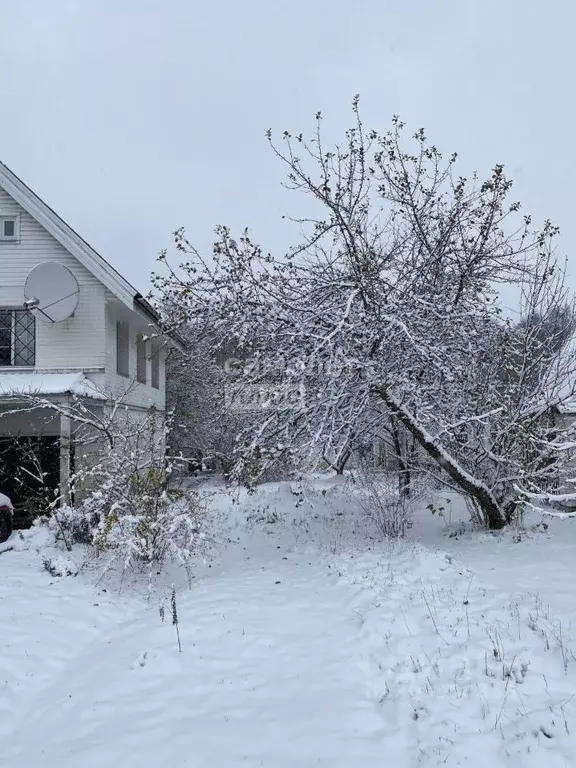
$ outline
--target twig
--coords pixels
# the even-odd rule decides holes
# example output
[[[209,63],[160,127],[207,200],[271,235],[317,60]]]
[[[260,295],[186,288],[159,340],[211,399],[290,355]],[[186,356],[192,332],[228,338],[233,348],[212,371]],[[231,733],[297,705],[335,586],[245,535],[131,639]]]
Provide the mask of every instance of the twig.
[[[176,592],[175,587],[173,584],[172,587],[171,601],[172,623],[174,627],[175,625],[176,631],[179,651],[181,654],[182,650],[180,637],[179,630],[179,623],[177,611]]]
[[[423,590],[422,594],[428,610],[429,614],[434,626],[435,630],[437,634],[443,641],[447,646],[449,644],[439,631],[437,624],[433,615],[424,590]]]

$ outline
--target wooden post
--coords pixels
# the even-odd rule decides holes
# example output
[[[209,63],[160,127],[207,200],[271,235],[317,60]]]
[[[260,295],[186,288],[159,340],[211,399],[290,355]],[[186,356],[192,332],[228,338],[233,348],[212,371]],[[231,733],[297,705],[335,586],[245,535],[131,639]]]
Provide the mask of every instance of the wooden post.
[[[70,460],[71,450],[71,420],[69,416],[65,414],[60,414],[60,491],[61,503],[66,504],[70,504],[71,499],[70,488],[70,478],[71,464]]]

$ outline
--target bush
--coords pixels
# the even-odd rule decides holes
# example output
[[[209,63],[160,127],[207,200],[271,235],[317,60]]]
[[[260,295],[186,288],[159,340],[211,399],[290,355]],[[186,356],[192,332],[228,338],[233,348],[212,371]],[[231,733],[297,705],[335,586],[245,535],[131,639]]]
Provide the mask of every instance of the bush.
[[[72,544],[93,544],[93,531],[99,522],[97,516],[88,517],[85,511],[81,508],[77,508],[66,505],[64,505],[59,508],[54,508],[49,517],[46,518],[47,525],[55,540],[63,542],[67,549],[71,548]]]
[[[209,538],[207,534],[207,507],[194,492],[170,492],[164,487],[155,484],[155,480],[149,476],[133,481],[129,502],[123,507],[119,504],[113,505],[109,512],[103,515],[94,536],[94,541],[97,553],[113,552],[127,565],[152,564],[162,565],[167,559],[189,568],[193,556],[209,547]]]
[[[122,564],[123,568],[155,564],[160,567],[166,560],[173,561],[189,570],[194,556],[205,553],[211,542],[208,532],[208,511],[206,505],[195,492],[188,490],[181,491],[169,489],[165,472],[158,467],[151,467],[144,471],[126,478],[111,476],[105,484],[86,498],[80,508],[80,517],[90,524],[98,522],[92,529],[92,539],[96,554],[110,553]]]
[[[45,521],[55,540],[61,541],[69,550],[74,543],[92,545],[96,558],[106,554],[108,558],[108,567],[119,562],[122,569],[150,566],[161,567],[167,560],[184,567],[190,578],[193,558],[207,554],[212,545],[212,537],[208,534],[212,529],[207,504],[193,491],[168,489],[165,473],[157,468],[150,468],[141,474],[127,479],[112,476],[98,489],[89,494],[76,507],[64,506],[54,511]]]
[[[191,489],[177,490],[171,480],[172,466],[166,462],[165,449],[169,426],[164,416],[152,408],[137,418],[118,403],[98,419],[88,411],[73,411],[85,426],[76,436],[77,450],[76,471],[71,479],[68,492],[52,502],[45,520],[52,535],[70,550],[74,544],[92,545],[96,557],[106,553],[107,569],[118,563],[122,569],[154,565],[157,570],[167,559],[184,566],[189,574],[193,557],[203,555],[211,545],[207,505]],[[65,505],[61,502],[71,497],[74,503]]]
[[[78,568],[74,562],[68,558],[59,555],[55,557],[44,557],[42,561],[44,569],[53,577],[77,576],[78,572]]]
[[[359,467],[357,482],[354,488],[354,497],[361,508],[369,519],[374,523],[380,534],[388,538],[404,538],[412,526],[411,517],[411,512],[413,500],[399,492],[397,479],[387,474],[379,473],[365,464]]]

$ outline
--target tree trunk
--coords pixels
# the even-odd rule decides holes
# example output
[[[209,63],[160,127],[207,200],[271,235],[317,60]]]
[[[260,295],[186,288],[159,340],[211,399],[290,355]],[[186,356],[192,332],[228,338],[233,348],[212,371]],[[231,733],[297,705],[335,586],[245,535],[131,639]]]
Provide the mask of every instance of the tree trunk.
[[[409,465],[405,447],[402,443],[401,437],[397,421],[395,417],[391,417],[390,420],[391,425],[390,429],[397,461],[399,474],[399,494],[410,498],[411,488],[411,477]]]
[[[345,467],[352,453],[351,447],[348,447],[343,453],[336,463],[336,471],[337,475],[343,475]]]
[[[352,446],[350,442],[343,451],[341,455],[337,458],[335,462],[330,461],[325,453],[322,454],[322,459],[333,469],[334,469],[337,475],[342,476],[344,473],[345,467],[352,454]]]
[[[477,480],[462,468],[452,458],[425,429],[421,427],[413,416],[402,404],[398,402],[383,389],[378,389],[377,392],[392,412],[424,449],[448,475],[461,490],[475,500],[482,510],[487,527],[491,529],[502,529],[507,523],[506,516],[491,491],[482,482]]]

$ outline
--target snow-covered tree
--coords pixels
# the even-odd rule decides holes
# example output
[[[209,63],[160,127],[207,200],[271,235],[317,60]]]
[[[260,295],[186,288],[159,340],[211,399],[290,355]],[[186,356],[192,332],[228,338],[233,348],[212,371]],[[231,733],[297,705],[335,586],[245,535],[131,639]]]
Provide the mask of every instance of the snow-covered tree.
[[[571,395],[574,382],[574,359],[568,344],[574,320],[553,243],[558,230],[547,220],[538,232],[510,198],[511,182],[498,164],[484,181],[458,176],[456,154],[446,160],[421,130],[406,140],[403,123],[395,117],[391,130],[381,134],[365,132],[354,100],[355,123],[340,146],[325,148],[318,114],[316,132],[310,140],[284,132],[279,145],[268,135],[274,154],[288,168],[287,186],[309,197],[306,215],[293,219],[304,235],[286,255],[274,256],[263,251],[245,231],[238,239],[225,227],[219,227],[212,257],[203,257],[189,242],[183,229],[176,233],[176,247],[186,257],[183,263],[156,276],[156,287],[164,302],[171,301],[186,322],[213,323],[222,338],[250,348],[253,362],[244,373],[246,386],[265,383],[270,394],[239,440],[239,466],[257,456],[262,465],[304,450],[310,456],[341,456],[357,436],[379,435],[391,416],[420,446],[444,480],[465,493],[474,514],[493,529],[509,522],[524,490],[535,493],[559,481],[570,435],[553,420],[556,406]],[[518,300],[518,322],[502,310],[501,287]],[[556,323],[552,336],[546,329]]]
[[[238,353],[233,344],[225,345],[214,327],[200,327],[196,324],[186,324],[180,331],[180,335],[186,342],[183,350],[171,349],[167,359],[167,408],[171,415],[171,425],[169,441],[169,455],[177,461],[178,456],[197,465],[208,464],[219,466],[226,474],[231,469],[235,459],[236,437],[245,425],[250,408],[243,402],[246,393],[241,374],[241,361],[234,358]]]
[[[224,407],[224,390],[223,371],[217,364],[211,349],[210,339],[203,336],[197,336],[187,327],[180,331],[186,342],[185,352],[172,348],[167,357],[166,381],[167,391],[167,406],[172,415],[173,425],[170,437],[170,450],[173,455],[180,453],[187,459],[202,461],[202,457],[212,457],[216,445],[220,442],[220,432],[219,428]]]

